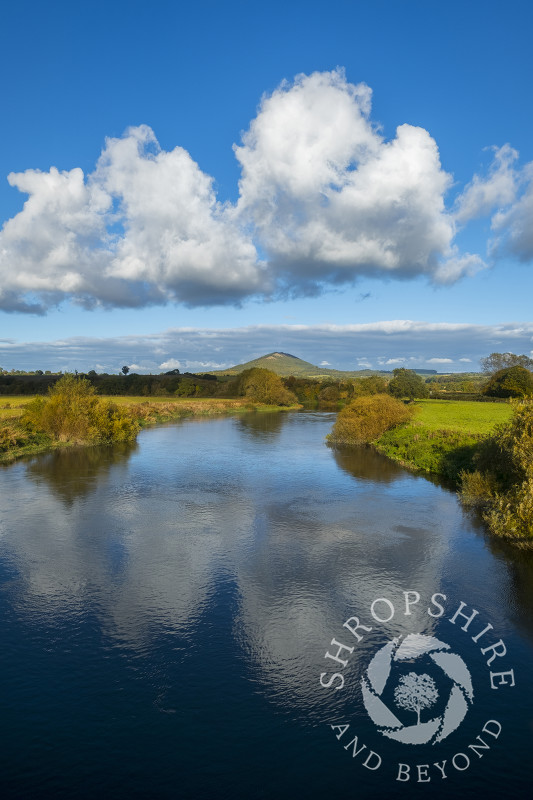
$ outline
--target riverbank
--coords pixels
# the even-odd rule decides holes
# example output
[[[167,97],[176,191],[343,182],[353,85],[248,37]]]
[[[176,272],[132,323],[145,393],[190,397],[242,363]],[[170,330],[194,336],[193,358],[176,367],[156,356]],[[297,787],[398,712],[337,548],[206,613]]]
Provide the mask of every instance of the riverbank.
[[[412,470],[433,474],[459,484],[461,471],[474,471],[476,454],[482,442],[493,432],[497,425],[508,422],[512,415],[512,407],[508,403],[434,400],[415,401],[415,415],[412,421],[403,426],[387,431],[372,444],[376,450]]]
[[[300,409],[300,405],[288,406],[280,406],[266,405],[251,401],[247,398],[193,398],[170,400],[164,397],[153,397],[148,400],[144,397],[114,396],[100,399],[112,401],[116,405],[127,409],[133,418],[142,428],[193,416],[207,417],[222,414],[275,412]],[[79,445],[69,441],[57,441],[45,433],[30,431],[20,423],[20,418],[24,412],[25,406],[32,401],[33,397],[14,396],[0,399],[0,464],[8,464],[20,458]]]
[[[433,405],[436,401],[421,401],[417,416],[411,423],[388,431],[372,443],[376,450],[408,468],[436,475],[449,481],[454,485],[464,506],[476,509],[480,512],[491,534],[520,547],[533,548],[533,406],[530,401],[494,405],[451,402],[446,409]],[[447,418],[447,426],[443,427],[443,413]]]

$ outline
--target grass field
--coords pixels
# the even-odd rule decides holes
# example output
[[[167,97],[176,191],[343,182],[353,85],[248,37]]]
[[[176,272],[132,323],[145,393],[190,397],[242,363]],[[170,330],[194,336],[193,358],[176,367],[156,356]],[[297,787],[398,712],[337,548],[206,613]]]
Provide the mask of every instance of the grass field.
[[[428,430],[450,430],[476,434],[483,434],[490,433],[496,424],[507,422],[510,418],[512,413],[512,407],[509,403],[464,401],[430,400],[420,400],[415,403],[418,407],[415,418],[411,424],[415,426],[423,425]]]
[[[0,420],[10,418],[19,417],[22,413],[25,405],[35,398],[32,396],[18,396],[0,396]]]

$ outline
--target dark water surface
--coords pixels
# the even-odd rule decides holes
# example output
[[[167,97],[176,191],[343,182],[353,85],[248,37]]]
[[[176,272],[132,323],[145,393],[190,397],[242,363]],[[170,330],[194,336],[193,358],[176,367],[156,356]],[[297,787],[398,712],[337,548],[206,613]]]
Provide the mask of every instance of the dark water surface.
[[[94,449],[55,453],[0,470],[0,798],[219,798],[432,797],[528,797],[531,789],[533,732],[533,557],[488,540],[480,523],[463,512],[453,493],[368,451],[335,453],[323,444],[334,418],[331,414],[295,413],[188,421],[142,432],[136,446],[124,449]],[[436,638],[454,657],[444,672],[428,653],[394,661],[381,699],[406,729],[416,724],[416,711],[397,704],[394,691],[408,672],[431,675],[439,695],[421,713],[421,722],[453,717],[447,710],[452,689],[468,711],[443,741],[408,744],[387,737],[363,704],[362,683],[373,657],[393,638],[403,642],[409,633]],[[358,629],[359,640],[342,623],[354,615],[370,630]],[[478,612],[464,631],[466,617],[450,621],[462,600],[464,614]],[[472,679],[473,699],[465,696],[464,665]],[[491,689],[490,672],[504,673],[503,684]],[[480,652],[503,639],[504,647]]]

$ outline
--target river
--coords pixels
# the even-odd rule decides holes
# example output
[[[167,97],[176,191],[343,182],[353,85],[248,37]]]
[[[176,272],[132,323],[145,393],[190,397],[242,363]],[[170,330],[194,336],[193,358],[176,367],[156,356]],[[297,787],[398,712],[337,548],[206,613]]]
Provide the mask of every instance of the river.
[[[533,556],[489,539],[479,519],[463,510],[450,489],[407,471],[370,450],[334,451],[324,444],[335,415],[303,412],[195,419],[143,431],[133,447],[66,450],[19,462],[0,470],[0,791],[2,798],[173,798],[202,800],[271,798],[380,797],[525,797],[530,791],[533,736]],[[412,675],[423,676],[431,690],[412,688]]]

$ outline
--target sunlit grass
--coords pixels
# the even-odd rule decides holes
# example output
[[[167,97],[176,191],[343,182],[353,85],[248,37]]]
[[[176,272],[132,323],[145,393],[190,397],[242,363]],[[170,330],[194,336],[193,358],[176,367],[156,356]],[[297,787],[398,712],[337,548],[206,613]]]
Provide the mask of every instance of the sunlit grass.
[[[417,411],[416,416],[411,425],[417,426],[422,425],[429,430],[449,430],[475,434],[486,434],[491,432],[497,424],[507,422],[512,414],[512,407],[509,403],[436,400],[430,399],[416,401]]]
[[[25,407],[30,401],[34,399],[35,395],[30,396],[4,395],[0,395],[0,420],[9,418],[20,417]]]

